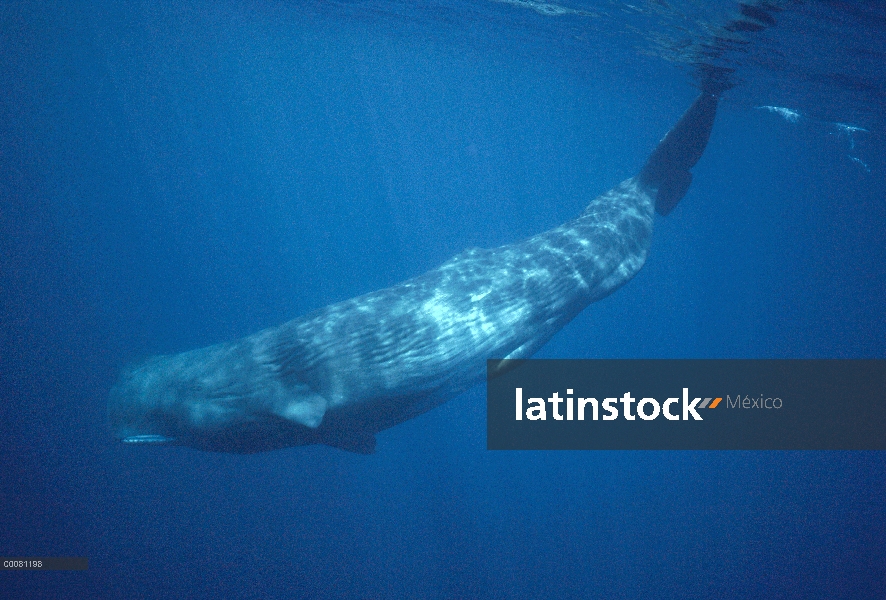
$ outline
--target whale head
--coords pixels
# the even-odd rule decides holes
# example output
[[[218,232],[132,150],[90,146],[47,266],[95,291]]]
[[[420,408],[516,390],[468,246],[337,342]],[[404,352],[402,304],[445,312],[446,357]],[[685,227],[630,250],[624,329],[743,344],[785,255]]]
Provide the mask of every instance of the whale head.
[[[108,404],[108,419],[113,435],[121,442],[133,445],[169,445],[186,446],[203,450],[249,453],[316,442],[317,429],[323,414],[313,409],[320,398],[301,384],[290,382],[284,385],[277,376],[277,371],[265,362],[251,344],[221,344],[176,355],[157,356],[125,369],[111,391]]]
[[[108,404],[108,417],[111,429],[116,439],[124,443],[142,445],[165,445],[176,444],[181,438],[183,431],[182,423],[169,408],[174,406],[180,396],[169,375],[168,357],[155,357],[141,364],[125,369],[111,391]]]

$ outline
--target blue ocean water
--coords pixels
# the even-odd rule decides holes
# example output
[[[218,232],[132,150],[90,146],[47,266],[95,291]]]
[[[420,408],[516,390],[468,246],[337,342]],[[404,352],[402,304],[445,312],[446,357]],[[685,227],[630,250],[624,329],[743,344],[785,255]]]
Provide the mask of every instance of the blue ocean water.
[[[880,452],[490,452],[485,449],[485,401],[482,386],[378,436],[377,453],[363,457],[322,446],[242,456],[117,445],[106,426],[106,397],[122,366],[155,354],[182,351],[241,337],[311,310],[421,274],[468,247],[508,244],[573,218],[591,198],[637,172],[654,146],[695,97],[699,64],[715,67],[731,83],[690,191],[669,217],[658,219],[650,259],[633,282],[581,314],[539,353],[545,357],[886,357],[886,128],[886,13],[874,3],[786,2],[768,12],[776,24],[741,19],[741,5],[729,2],[380,2],[188,1],[170,2],[5,2],[0,11],[0,556],[88,556],[88,572],[1,573],[2,597],[379,598],[567,597],[882,598],[886,595],[886,457]]]

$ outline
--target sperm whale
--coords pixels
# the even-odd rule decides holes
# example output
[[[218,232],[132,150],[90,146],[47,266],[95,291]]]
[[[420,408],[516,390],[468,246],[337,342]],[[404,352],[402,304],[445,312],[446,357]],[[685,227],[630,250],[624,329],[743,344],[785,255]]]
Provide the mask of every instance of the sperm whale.
[[[244,338],[178,354],[158,356],[125,369],[111,391],[108,406],[109,422],[116,438],[129,444],[173,444],[211,451],[250,453],[311,444],[324,444],[359,453],[371,453],[375,447],[375,434],[427,411],[468,389],[484,377],[488,358],[528,358],[583,309],[625,285],[642,267],[649,251],[655,212],[666,216],[684,196],[692,180],[690,170],[702,156],[714,123],[718,97],[703,91],[655,149],[640,172],[591,201],[579,217],[523,241],[493,249],[468,249],[432,270],[394,286],[331,305]]]

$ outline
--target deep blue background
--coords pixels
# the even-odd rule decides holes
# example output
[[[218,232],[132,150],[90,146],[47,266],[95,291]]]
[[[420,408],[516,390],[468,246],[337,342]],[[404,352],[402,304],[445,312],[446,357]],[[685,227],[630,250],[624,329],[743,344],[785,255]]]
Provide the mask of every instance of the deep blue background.
[[[564,47],[509,21],[508,6],[464,20],[456,13],[393,18],[343,4],[198,2],[3,3],[0,14],[0,555],[80,555],[91,560],[87,573],[0,573],[0,594],[9,597],[660,597],[883,598],[886,591],[886,459],[882,453],[487,452],[482,387],[379,436],[378,451],[368,458],[316,446],[245,457],[117,445],[105,427],[105,398],[121,366],[153,354],[181,351],[247,335],[320,306],[389,285],[432,268],[466,247],[509,243],[571,219],[591,198],[634,173],[696,94],[685,72],[624,45]],[[815,125],[794,127],[770,113],[731,103],[728,94],[690,192],[668,219],[658,219],[650,260],[633,282],[579,316],[540,353],[540,357],[885,357],[886,206],[883,134],[873,128],[860,148],[870,173],[848,158],[846,141]]]

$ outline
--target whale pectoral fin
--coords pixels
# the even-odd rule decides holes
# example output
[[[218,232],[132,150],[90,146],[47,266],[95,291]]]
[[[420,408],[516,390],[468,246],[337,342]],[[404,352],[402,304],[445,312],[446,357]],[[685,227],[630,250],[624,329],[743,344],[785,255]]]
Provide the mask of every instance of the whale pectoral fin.
[[[368,455],[374,453],[376,446],[376,439],[373,433],[369,432],[351,431],[343,431],[345,432],[328,433],[324,434],[321,441],[323,444],[343,450],[359,454]]]
[[[274,412],[278,416],[292,422],[300,424],[315,429],[320,426],[327,408],[327,402],[324,397],[311,391],[305,386],[300,386],[293,398],[280,402]]]
[[[503,359],[491,359],[487,361],[487,378],[496,378],[520,366],[526,362],[526,359],[518,358],[507,358]]]

